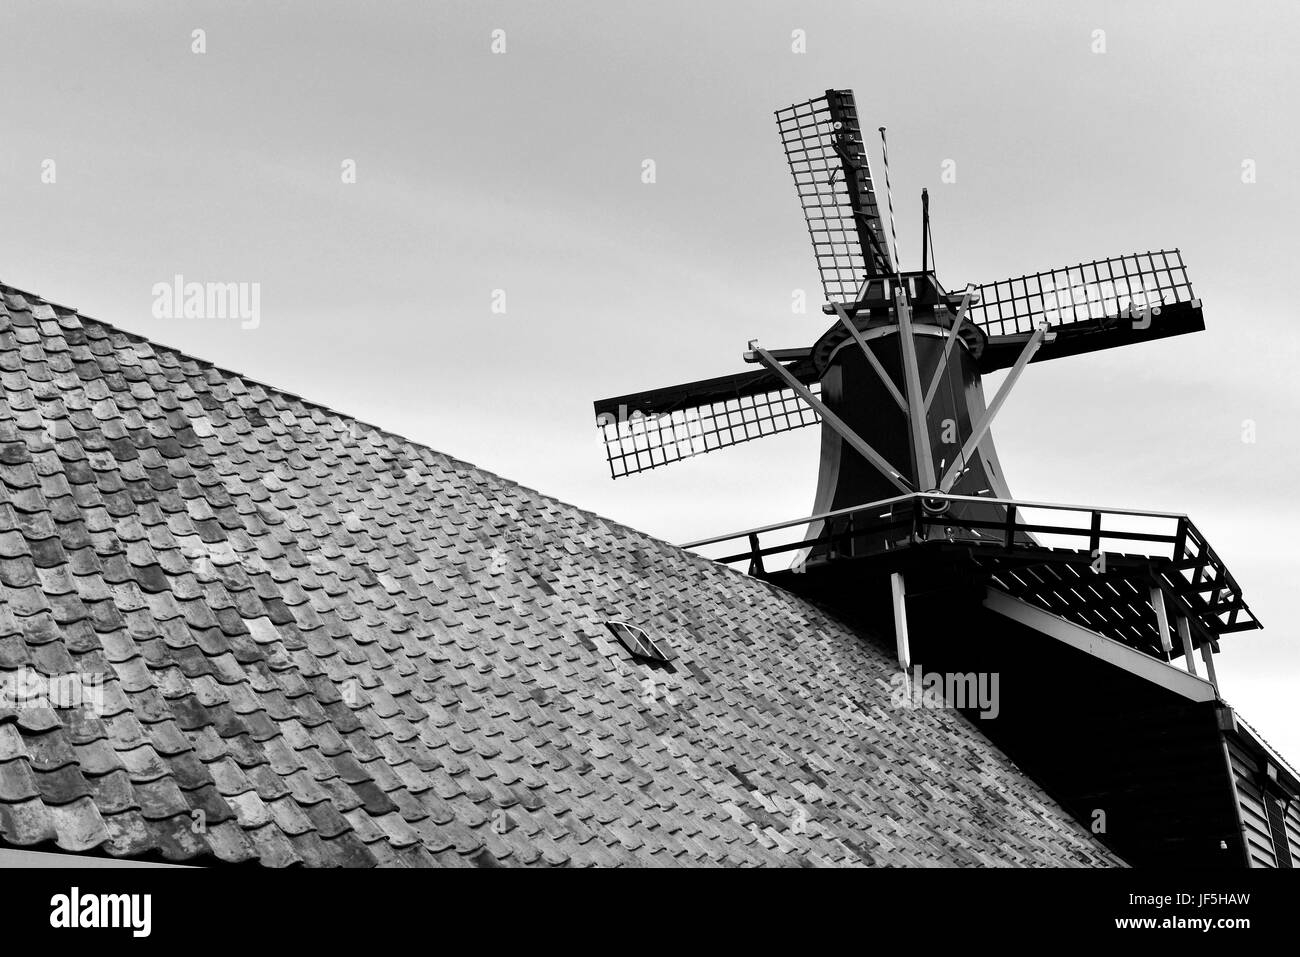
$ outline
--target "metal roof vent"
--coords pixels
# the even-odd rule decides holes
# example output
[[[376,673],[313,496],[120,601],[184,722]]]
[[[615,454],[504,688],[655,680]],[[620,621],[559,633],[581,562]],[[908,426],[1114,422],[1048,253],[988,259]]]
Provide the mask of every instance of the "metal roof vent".
[[[620,621],[607,621],[606,625],[615,638],[624,646],[633,657],[652,662],[669,662],[672,656],[665,647],[656,642],[646,631],[636,626]]]

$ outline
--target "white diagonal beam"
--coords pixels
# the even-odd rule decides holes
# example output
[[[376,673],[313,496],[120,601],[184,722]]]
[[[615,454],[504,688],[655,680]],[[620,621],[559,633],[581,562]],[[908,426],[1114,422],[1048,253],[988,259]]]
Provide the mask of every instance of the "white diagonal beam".
[[[974,453],[1025,367],[1039,348],[1047,331],[1047,327],[1044,323],[1037,328],[1023,349],[994,398],[977,424],[961,450],[948,469],[939,484],[939,490],[944,493],[949,492],[958,477],[965,468],[965,464]]]
[[[1162,650],[1167,654],[1172,654],[1172,643],[1169,632],[1170,628],[1168,613],[1162,590],[1153,585],[1150,589],[1150,599],[1156,618],[1156,626]]]
[[[936,367],[933,377],[924,399],[924,408],[928,413],[935,394],[947,365],[961,326],[965,318],[975,288],[974,284],[968,284],[958,310],[957,316],[950,329],[941,359]]]
[[[904,673],[910,675],[911,667],[910,646],[905,602],[906,592],[904,576],[898,571],[890,574],[890,585],[896,636],[896,650],[899,663]]]
[[[907,414],[908,407],[901,393],[845,310],[841,304],[832,303],[841,322],[850,333],[861,349],[871,367],[875,372],[901,411]]]
[[[1198,675],[1192,644],[1188,619],[1179,613],[1176,617],[1176,629],[1180,639],[1187,672],[1193,675]]]
[[[1214,700],[1216,693],[1211,683],[1195,677],[1156,657],[1123,644],[989,586],[982,605],[992,611],[1030,627],[1039,633],[1080,651],[1090,657],[1107,662],[1137,677],[1167,689],[1184,698],[1197,702]]]
[[[917,470],[916,480],[923,490],[932,490],[935,486],[935,474],[932,451],[929,438],[926,412],[923,406],[918,364],[911,322],[910,306],[903,290],[899,289],[896,293],[895,302],[908,406],[908,420],[914,458]]]
[[[901,478],[902,474],[860,437],[853,430],[811,393],[811,391],[766,351],[751,342],[751,351],[761,364],[782,378],[786,384],[819,414],[823,420],[897,488],[904,493],[911,493],[915,490]]]
[[[1206,641],[1201,648],[1203,661],[1206,667],[1207,675],[1209,680],[1215,687],[1218,691],[1218,686],[1216,670],[1213,660],[1213,650],[1210,642]]]

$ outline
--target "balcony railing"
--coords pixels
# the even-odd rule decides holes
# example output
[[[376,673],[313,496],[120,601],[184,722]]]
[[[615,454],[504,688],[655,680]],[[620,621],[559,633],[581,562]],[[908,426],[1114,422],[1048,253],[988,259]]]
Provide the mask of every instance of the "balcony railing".
[[[979,496],[912,494],[693,542],[684,546],[724,564],[747,563],[751,574],[765,575],[772,571],[813,571],[808,559],[875,557],[927,545],[961,545],[1003,589],[1091,626],[1104,622],[1134,643],[1151,641],[1152,599],[1138,585],[1144,580],[1175,604],[1174,611],[1192,620],[1203,638],[1262,627],[1242,598],[1241,588],[1195,524],[1185,514],[1017,501]],[[804,528],[817,532],[810,537],[798,537]]]

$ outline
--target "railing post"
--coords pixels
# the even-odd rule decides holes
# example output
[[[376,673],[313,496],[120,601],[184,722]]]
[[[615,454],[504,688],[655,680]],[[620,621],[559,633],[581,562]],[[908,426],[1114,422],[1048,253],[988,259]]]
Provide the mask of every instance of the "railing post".
[[[1010,550],[1014,544],[1015,519],[1017,510],[1015,505],[1011,504],[1007,508],[1006,528],[1004,538],[1004,548]]]
[[[1091,517],[1089,548],[1089,553],[1092,558],[1096,558],[1100,549],[1101,513],[1099,510],[1093,510]]]
[[[1187,520],[1184,516],[1178,519],[1172,559],[1176,566],[1182,559],[1182,554],[1186,547],[1187,527]]]
[[[751,561],[748,573],[752,576],[761,576],[765,574],[759,541],[756,533],[751,533],[748,537],[751,550]]]

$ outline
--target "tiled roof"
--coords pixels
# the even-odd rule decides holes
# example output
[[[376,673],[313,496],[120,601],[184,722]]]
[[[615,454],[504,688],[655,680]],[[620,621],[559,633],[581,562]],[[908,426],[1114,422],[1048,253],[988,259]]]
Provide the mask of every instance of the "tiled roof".
[[[0,681],[24,673],[105,675],[99,712],[31,707],[0,709],[0,845],[203,863],[257,861],[265,865],[962,864],[1115,864],[1115,860],[956,712],[891,709],[889,652],[792,595],[417,445],[3,286],[0,290]],[[603,624],[610,618],[635,623],[673,651],[671,669],[637,662]]]

